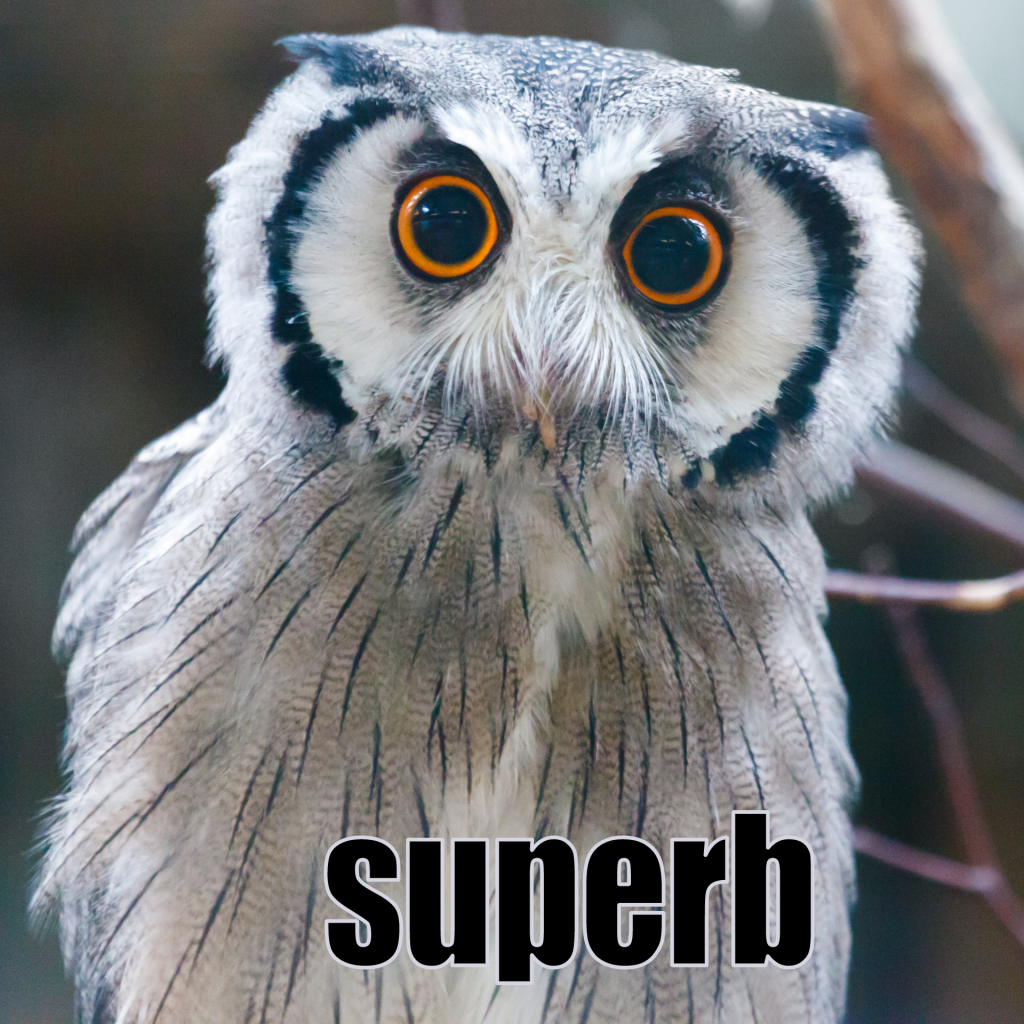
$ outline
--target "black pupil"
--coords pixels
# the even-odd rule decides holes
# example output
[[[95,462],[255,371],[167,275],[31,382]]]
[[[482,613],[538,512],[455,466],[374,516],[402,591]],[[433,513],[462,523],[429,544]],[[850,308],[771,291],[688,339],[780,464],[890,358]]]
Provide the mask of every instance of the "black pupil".
[[[480,200],[466,188],[450,185],[442,185],[428,190],[415,205],[411,218],[412,234],[419,249],[427,258],[439,264],[456,265],[467,261],[477,254],[484,243],[487,235],[488,221],[484,207]]]
[[[631,256],[634,273],[641,283],[650,290],[665,294],[675,294],[690,290],[702,279],[710,260],[710,244],[707,229],[697,221],[679,216],[666,215],[651,220],[638,231],[633,241]]]

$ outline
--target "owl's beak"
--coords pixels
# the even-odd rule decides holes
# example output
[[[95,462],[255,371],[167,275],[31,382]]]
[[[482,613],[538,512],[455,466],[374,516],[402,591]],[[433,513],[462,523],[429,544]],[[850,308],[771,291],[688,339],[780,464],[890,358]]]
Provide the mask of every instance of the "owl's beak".
[[[551,394],[546,385],[540,388],[536,397],[532,396],[528,397],[524,403],[523,410],[532,422],[539,422],[541,439],[548,452],[553,452],[556,444],[556,434],[554,421],[551,415],[549,405]]]

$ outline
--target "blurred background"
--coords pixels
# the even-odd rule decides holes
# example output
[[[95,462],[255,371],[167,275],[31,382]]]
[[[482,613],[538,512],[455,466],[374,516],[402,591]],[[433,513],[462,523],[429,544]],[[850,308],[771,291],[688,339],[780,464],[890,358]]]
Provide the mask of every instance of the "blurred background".
[[[71,1021],[71,1000],[54,935],[32,936],[24,914],[38,813],[59,787],[58,756],[64,713],[61,674],[49,657],[49,636],[74,524],[90,500],[117,475],[138,448],[213,400],[221,384],[219,373],[204,366],[203,228],[213,197],[205,182],[288,67],[273,40],[296,31],[362,32],[416,16],[416,8],[377,0],[0,0],[0,1022],[39,1024]],[[1024,952],[981,900],[861,858],[848,1020],[856,1024],[1007,1024],[1024,1021]],[[463,17],[470,31],[562,35],[660,51],[696,63],[738,68],[747,83],[814,100],[845,101],[814,11],[806,0],[642,0],[464,0]],[[915,845],[953,858],[963,858],[937,765],[935,743],[915,692],[908,686],[883,611],[845,603],[834,605],[829,629],[850,695],[851,742],[864,778],[858,822]],[[988,616],[927,612],[927,631],[956,695],[990,825],[1008,878],[1024,894],[1024,604]],[[857,491],[817,523],[833,565],[858,568],[871,544],[886,544],[903,574],[947,578],[978,577],[1019,568],[1019,552],[935,525],[890,499]],[[951,267],[931,243],[916,355],[961,396],[1020,434],[1024,424],[1003,391],[1003,377],[963,311]],[[968,63],[1019,144],[1024,142],[1024,5],[1018,0],[940,0]],[[903,438],[1024,499],[1021,481],[961,441],[907,398],[900,427]]]

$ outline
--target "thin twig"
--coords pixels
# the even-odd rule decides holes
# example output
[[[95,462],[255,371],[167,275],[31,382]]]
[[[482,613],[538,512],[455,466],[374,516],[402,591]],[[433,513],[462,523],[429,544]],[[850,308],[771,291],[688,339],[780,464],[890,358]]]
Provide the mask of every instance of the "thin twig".
[[[1000,463],[1024,481],[1024,444],[1013,431],[979,411],[952,392],[940,379],[913,357],[904,360],[903,384],[915,401],[957,434]]]
[[[968,72],[933,0],[816,0],[827,24],[842,77],[873,121],[873,132],[881,150],[908,181],[920,206],[958,268],[965,299],[1005,368],[1012,396],[1024,411],[1024,164]],[[938,593],[937,588],[989,587],[1002,583],[1005,592],[1016,587],[1015,576],[972,584],[938,584],[846,575],[830,581],[872,599],[902,588],[901,600],[886,603],[906,668],[922,700],[936,734],[943,771],[957,824],[972,864],[963,865],[919,851],[866,830],[857,830],[856,843],[861,851],[918,875],[981,893],[1010,931],[1024,945],[1024,905],[1011,889],[999,867],[972,774],[955,702],[928,647],[916,607],[904,600]],[[1024,505],[949,466],[898,445],[880,450],[857,471],[860,481],[900,496],[929,511],[981,530],[1024,551]],[[949,393],[923,383],[918,390],[926,406],[984,450],[991,451],[992,425]],[[1017,467],[1020,453],[1003,438],[994,445],[1002,462],[1008,454]]]
[[[1024,504],[948,464],[901,444],[891,442],[878,447],[856,467],[858,480],[867,487],[893,494],[929,513],[1001,539],[1024,552]],[[916,580],[877,574],[864,574],[843,570],[832,570],[827,574],[826,591],[830,597],[852,599],[868,603],[903,602],[941,606],[952,609],[981,612],[996,610],[1024,597],[1024,570],[991,579],[959,581]]]
[[[918,203],[959,270],[965,299],[1007,372],[1013,396],[1024,410],[1024,164],[960,56],[934,0],[816,0],[827,25],[841,75],[863,109],[873,117],[873,131],[880,149],[911,185]]]
[[[902,658],[911,682],[919,694],[936,736],[940,761],[958,830],[963,840],[969,860],[973,865],[995,866],[995,850],[984,817],[969,762],[969,755],[962,737],[962,723],[952,695],[933,656],[919,619],[919,613],[910,605],[892,603],[887,609]]]
[[[989,536],[1001,539],[1019,550],[1024,551],[1024,504],[945,463],[898,443],[889,443],[878,447],[856,467],[858,480],[870,489],[881,490],[895,495],[929,513],[975,529]]]
[[[942,771],[957,827],[972,868],[995,873],[983,895],[996,914],[1013,935],[1024,945],[1024,904],[1012,890],[999,864],[994,845],[974,779],[969,756],[963,737],[961,720],[952,694],[931,651],[916,608],[911,605],[894,602],[888,605],[888,613],[907,672],[922,701],[936,737]]]
[[[990,868],[972,866],[921,850],[883,835],[869,828],[857,827],[854,831],[854,847],[858,852],[888,865],[941,884],[985,895],[995,888],[999,880],[999,873]]]
[[[867,603],[909,602],[971,612],[986,612],[996,610],[1024,597],[1024,570],[1001,577],[992,579],[947,582],[858,573],[845,570],[829,570],[826,579],[826,593],[832,598],[845,598]]]
[[[972,528],[1024,551],[1024,503],[1015,499],[948,464],[899,443],[889,442],[874,449],[856,467],[858,481],[868,488],[893,494],[933,516]],[[916,580],[832,569],[827,576],[826,591],[831,597],[853,599],[870,603],[898,601],[940,606],[967,611],[993,611],[1024,597],[1024,570],[992,579],[965,581]],[[974,416],[1001,430],[1005,429],[965,406]],[[918,381],[926,380],[923,369]]]

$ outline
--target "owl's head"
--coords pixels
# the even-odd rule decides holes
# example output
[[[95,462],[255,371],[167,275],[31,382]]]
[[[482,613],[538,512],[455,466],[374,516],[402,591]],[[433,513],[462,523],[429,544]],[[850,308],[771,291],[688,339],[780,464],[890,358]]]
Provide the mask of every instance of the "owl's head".
[[[563,40],[478,37],[399,28],[361,37],[299,36],[284,41],[302,66],[278,89],[216,180],[221,199],[211,221],[213,350],[230,368],[229,401],[285,401],[342,429],[394,444],[449,423],[451,437],[514,436],[555,451],[599,437],[601,451],[618,451],[634,476],[653,472],[672,486],[759,495],[782,486],[818,498],[846,476],[853,455],[884,418],[898,374],[899,351],[913,329],[919,242],[892,199],[860,114],[788,99],[737,84],[729,74],[640,53]]]

